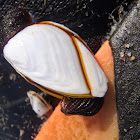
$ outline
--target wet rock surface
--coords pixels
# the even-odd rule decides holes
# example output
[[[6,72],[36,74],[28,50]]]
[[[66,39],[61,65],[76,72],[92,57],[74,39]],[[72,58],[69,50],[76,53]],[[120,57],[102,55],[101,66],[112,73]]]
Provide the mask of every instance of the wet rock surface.
[[[139,138],[139,125],[138,114],[140,114],[139,107],[140,79],[140,69],[139,71],[140,65],[140,55],[139,57],[140,48],[140,7],[139,3],[137,3],[128,14],[122,22],[118,27],[116,31],[113,35],[110,40],[113,50],[114,55],[115,67],[115,76],[116,92],[117,106],[119,123],[120,135],[120,139],[124,140],[124,139],[128,140],[129,139],[135,140]],[[120,52],[124,51],[125,62],[120,59]],[[128,53],[132,53],[129,56]]]

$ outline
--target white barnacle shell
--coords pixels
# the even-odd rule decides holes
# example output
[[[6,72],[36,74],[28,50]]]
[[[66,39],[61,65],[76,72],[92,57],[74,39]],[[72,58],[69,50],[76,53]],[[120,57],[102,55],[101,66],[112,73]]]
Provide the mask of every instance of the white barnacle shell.
[[[35,85],[44,91],[52,95],[60,98],[64,95],[74,97],[86,98],[95,97],[103,97],[107,91],[108,85],[107,86],[108,81],[104,73],[95,59],[93,54],[82,39],[78,35],[62,25],[52,22],[41,22],[41,23],[28,26],[22,30],[9,40],[5,46],[3,50],[4,56],[17,71],[19,73],[29,82]]]
[[[40,117],[46,114],[50,111],[52,112],[53,109],[51,105],[48,103],[46,101],[41,95],[33,91],[28,91],[30,92],[27,92],[28,97],[29,97],[32,108],[36,114]]]

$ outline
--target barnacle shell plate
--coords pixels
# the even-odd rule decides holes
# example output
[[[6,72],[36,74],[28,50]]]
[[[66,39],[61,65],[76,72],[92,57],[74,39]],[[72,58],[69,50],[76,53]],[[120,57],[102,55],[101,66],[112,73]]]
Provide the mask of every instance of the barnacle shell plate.
[[[43,22],[39,24],[34,24],[29,26],[25,28],[8,41],[4,48],[3,52],[5,57],[10,63],[26,80],[52,95],[62,97],[60,96],[66,95],[76,97],[103,97],[107,90],[107,83],[108,81],[104,73],[98,64],[94,57],[94,56],[82,39],[76,34],[67,28],[59,24],[52,22]]]
[[[31,105],[36,114],[40,117],[46,114],[50,111],[52,112],[53,111],[53,107],[48,103],[46,101],[41,95],[33,91],[28,91],[27,94],[30,100]]]

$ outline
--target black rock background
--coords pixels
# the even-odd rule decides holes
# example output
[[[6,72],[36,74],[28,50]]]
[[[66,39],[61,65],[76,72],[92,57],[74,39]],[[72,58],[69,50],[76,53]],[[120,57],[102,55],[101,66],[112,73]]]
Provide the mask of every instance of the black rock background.
[[[136,140],[140,137],[140,129],[139,125],[140,123],[139,119],[140,111],[139,107],[140,87],[140,54],[139,56],[140,48],[140,6],[139,4],[135,5],[122,22],[118,27],[111,38],[110,39],[111,44],[113,49],[115,65],[115,76],[116,92],[117,106],[119,122],[120,135],[120,139],[124,139],[127,140],[131,139]],[[119,53],[121,52],[124,51],[125,55],[125,62],[119,59],[120,55]],[[134,55],[136,59],[133,61],[131,61],[129,56],[127,56],[127,52],[128,53],[131,52],[133,57]],[[129,48],[125,48],[126,44],[130,47]]]
[[[33,18],[35,22],[47,20],[54,21],[63,24],[71,29],[80,35],[87,43],[93,52],[95,53],[99,48],[103,42],[107,38],[109,39],[112,46],[114,56],[115,66],[115,72],[116,94],[116,98],[118,113],[120,136],[120,140],[137,140],[139,138],[139,128],[138,130],[139,122],[139,111],[138,107],[139,91],[139,56],[140,32],[140,13],[139,9],[140,3],[136,1],[128,0],[113,0],[72,0],[74,1],[65,0],[61,1],[55,0],[0,0],[0,22],[8,10],[14,7],[20,7],[24,8],[29,11]],[[28,140],[34,137],[38,130],[38,128],[43,121],[36,117],[35,113],[32,110],[26,95],[26,91],[32,90],[39,91],[37,88],[29,84],[15,72],[15,71],[6,61],[3,57],[1,49],[0,64],[0,140]],[[120,60],[120,54],[119,54],[122,50],[125,52],[126,58],[125,62]],[[137,58],[133,61],[131,61],[129,56],[127,56],[128,51],[133,53],[131,54]],[[116,25],[113,31],[110,36],[111,27],[115,24]],[[126,49],[124,44],[129,44],[130,48]],[[114,18],[110,19],[110,13]],[[51,101],[56,99],[49,97]],[[0,44],[2,41],[0,33]],[[121,12],[121,7],[123,9]]]

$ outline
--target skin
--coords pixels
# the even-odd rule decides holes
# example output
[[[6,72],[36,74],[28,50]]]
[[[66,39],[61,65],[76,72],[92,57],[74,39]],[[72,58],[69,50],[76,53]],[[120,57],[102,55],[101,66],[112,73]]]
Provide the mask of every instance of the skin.
[[[36,140],[65,140],[78,140],[76,139],[85,140],[118,140],[119,138],[118,125],[117,114],[115,98],[115,93],[114,72],[114,64],[112,52],[111,48],[108,41],[106,41],[95,55],[95,57],[101,67],[105,73],[109,81],[108,86],[108,90],[105,96],[105,101],[103,106],[101,110],[96,115],[88,117],[86,116],[75,115],[67,116],[62,113],[60,104],[58,104],[58,105],[51,116],[44,124],[39,133],[35,139]]]

